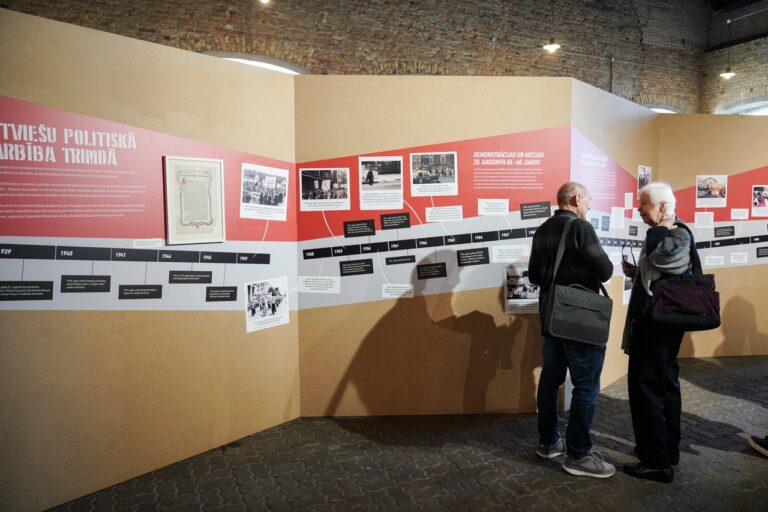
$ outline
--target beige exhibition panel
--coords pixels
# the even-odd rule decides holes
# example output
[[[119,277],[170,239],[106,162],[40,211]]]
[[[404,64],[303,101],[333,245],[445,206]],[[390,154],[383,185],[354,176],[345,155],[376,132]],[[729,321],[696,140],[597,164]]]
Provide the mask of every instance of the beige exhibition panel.
[[[299,379],[296,323],[265,331],[257,336],[245,334],[243,312],[36,312],[4,311],[0,313],[0,328],[4,334],[0,350],[0,400],[2,407],[2,436],[0,459],[11,462],[0,466],[0,508],[4,510],[38,510],[75,498],[295,418],[299,411]]]
[[[110,312],[38,312],[4,311],[0,313],[2,340],[0,347],[0,460],[7,461],[0,469],[0,510],[39,510],[70,500],[299,416],[298,323],[246,335],[244,312],[166,312],[138,311]],[[174,49],[0,9],[0,94],[15,98],[290,162],[294,160],[293,78]]]
[[[82,114],[290,162],[294,162],[294,83],[292,77],[168,47],[0,9],[0,94]]]
[[[458,141],[569,125],[570,121],[572,79],[564,78],[377,76],[301,76],[296,78],[296,135],[297,163],[425,145]]]
[[[638,165],[652,166],[654,179],[658,179],[659,137],[659,115],[644,107],[574,79],[573,89],[572,126],[613,159],[631,175],[637,176]]]

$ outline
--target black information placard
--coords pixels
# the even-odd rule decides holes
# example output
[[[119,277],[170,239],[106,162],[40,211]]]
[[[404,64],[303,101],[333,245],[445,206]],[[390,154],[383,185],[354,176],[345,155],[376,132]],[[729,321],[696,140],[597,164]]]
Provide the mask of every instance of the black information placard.
[[[551,208],[549,202],[545,201],[546,202],[525,203],[520,205],[520,214],[521,220],[540,218],[547,218],[551,216]]]
[[[723,237],[735,236],[735,226],[722,226],[714,228],[714,237],[718,238]]]
[[[405,213],[391,214],[380,215],[381,225],[383,230],[390,229],[409,228],[411,224],[410,223],[410,214],[406,212]]]
[[[458,266],[465,266],[489,264],[489,252],[487,246],[482,248],[460,250],[457,251],[457,258]]]
[[[111,253],[113,261],[151,262],[156,262],[158,258],[158,250],[138,249],[115,249],[113,248]]]
[[[394,265],[411,263],[415,263],[415,255],[406,255],[408,256],[388,257],[385,259],[386,265]]]
[[[237,253],[223,252],[200,252],[200,263],[221,263],[225,264],[230,263],[236,263],[237,259]]]
[[[56,249],[56,259],[61,260],[75,260],[108,261],[111,259],[111,252],[110,248],[81,247],[57,246]]]
[[[592,218],[591,217],[590,222],[595,230],[598,230],[599,228],[599,219],[597,218]]]
[[[217,286],[219,287],[210,286],[206,288],[206,302],[216,302],[237,301],[237,292],[238,288],[233,286]]]
[[[344,261],[340,262],[340,273],[341,277],[366,274],[373,274],[373,266],[372,259],[364,259],[360,260]]]
[[[638,234],[638,226],[634,225],[630,226],[629,227],[629,235],[632,236],[637,236]]]
[[[473,242],[483,242],[496,241],[499,239],[499,235],[498,231],[489,231],[487,232],[473,233],[472,238]]]
[[[756,249],[756,257],[760,258],[764,257],[768,257],[768,247],[759,247],[757,248]]]
[[[445,278],[447,275],[446,263],[434,263],[432,264],[427,264],[417,265],[417,277],[419,280],[437,278]]]
[[[432,237],[422,238],[416,239],[417,247],[421,248],[438,247],[443,246],[443,236]]]
[[[768,235],[763,235],[761,236],[752,236],[751,239],[751,243],[757,243],[768,242]]]
[[[180,262],[195,263],[199,262],[200,256],[200,252],[169,250],[160,250],[158,256],[158,261],[163,262],[171,262],[176,263]]]
[[[118,299],[158,299],[162,298],[162,285],[119,285]]]
[[[529,227],[524,229],[526,229],[526,237],[533,237],[535,234],[538,228],[539,227]]]
[[[270,264],[271,255],[262,253],[237,253],[237,264]]]
[[[525,228],[514,228],[516,229],[499,230],[499,240],[518,239],[525,238],[526,234]]]
[[[361,250],[360,245],[348,245],[350,246],[332,247],[332,254],[334,257],[341,256],[357,255],[361,254]]]
[[[331,257],[331,248],[325,247],[327,248],[312,249],[308,249],[303,251],[303,256],[305,260],[312,259],[317,259],[322,258]]]
[[[92,293],[109,292],[111,288],[111,276],[107,275],[62,275],[60,293]]]
[[[700,242],[696,242],[696,249],[707,249],[711,247],[711,243],[708,241],[702,241]]]
[[[389,250],[392,251],[399,250],[414,249],[416,246],[416,239],[404,239],[406,240],[390,241],[389,244]]]
[[[360,247],[361,253],[365,254],[367,253],[386,252],[389,250],[389,246],[387,242],[375,242],[377,243],[362,244]]]
[[[0,281],[0,301],[53,300],[53,281]]]
[[[201,283],[208,284],[212,282],[212,271],[201,271],[171,270],[169,273],[169,284],[197,284]]]
[[[373,219],[367,219],[369,220],[349,221],[343,223],[344,229],[344,236],[348,237],[371,236],[375,236],[375,225]]]
[[[0,244],[0,258],[17,259],[55,259],[55,246],[24,245],[14,244]]]
[[[748,237],[740,237],[738,238],[734,238],[723,240],[715,240],[711,241],[711,247],[722,247],[738,245],[749,244],[751,239]]]
[[[449,245],[454,245],[467,244],[472,242],[470,234],[461,234],[457,235],[444,236],[444,243],[447,247]]]
[[[602,219],[601,227],[602,231],[609,231],[610,229],[610,216],[603,216]]]

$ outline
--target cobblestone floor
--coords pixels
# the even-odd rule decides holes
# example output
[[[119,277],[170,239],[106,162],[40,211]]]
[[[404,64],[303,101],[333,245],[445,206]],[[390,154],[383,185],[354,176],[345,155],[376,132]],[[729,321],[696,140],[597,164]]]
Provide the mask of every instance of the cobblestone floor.
[[[575,511],[768,511],[768,459],[754,452],[746,443],[747,434],[768,434],[768,357],[737,357],[680,361],[684,411],[682,453],[674,484],[664,484],[634,479],[619,472],[607,481],[567,475],[556,461],[542,461],[535,456],[536,422],[534,414],[355,418],[302,418],[240,440],[52,509],[56,511],[232,511],[255,510],[340,511],[399,510],[454,511],[478,510]],[[631,454],[633,444],[625,378],[606,388],[600,397],[593,428],[595,448],[617,465],[635,461]]]

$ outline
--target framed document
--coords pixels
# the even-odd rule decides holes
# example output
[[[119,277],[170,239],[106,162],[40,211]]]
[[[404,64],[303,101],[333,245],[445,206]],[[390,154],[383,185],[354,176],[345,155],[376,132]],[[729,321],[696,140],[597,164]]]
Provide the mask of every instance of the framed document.
[[[164,160],[165,176],[166,230],[168,244],[183,244],[223,242],[225,238],[223,184],[223,160],[166,156]]]

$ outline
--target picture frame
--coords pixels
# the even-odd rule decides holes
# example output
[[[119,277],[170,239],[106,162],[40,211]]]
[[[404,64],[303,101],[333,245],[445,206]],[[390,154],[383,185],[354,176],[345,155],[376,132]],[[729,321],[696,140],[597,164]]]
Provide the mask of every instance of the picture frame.
[[[165,155],[164,160],[164,173],[166,220],[166,240],[168,245],[207,243],[216,243],[225,241],[225,231],[223,167],[223,160]]]

